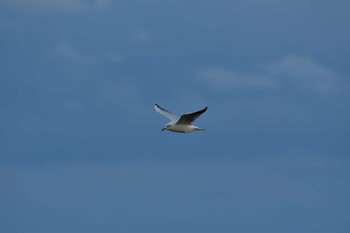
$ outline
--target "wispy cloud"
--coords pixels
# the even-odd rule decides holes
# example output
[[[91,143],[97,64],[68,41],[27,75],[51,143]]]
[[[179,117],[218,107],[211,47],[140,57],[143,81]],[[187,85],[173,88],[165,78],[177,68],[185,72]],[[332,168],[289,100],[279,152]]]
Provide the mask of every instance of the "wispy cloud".
[[[53,47],[51,51],[51,55],[70,62],[80,64],[94,64],[98,62],[103,63],[107,62],[110,63],[119,63],[127,61],[129,59],[129,55],[127,53],[113,50],[105,51],[94,52],[88,51],[83,51],[77,48],[69,43],[65,42],[59,42]]]
[[[337,72],[308,58],[301,56],[290,55],[279,60],[263,63],[259,65],[250,72],[244,73],[233,69],[229,69],[218,66],[214,67],[200,68],[196,73],[196,79],[201,81],[216,91],[249,90],[260,90],[262,91],[276,89],[281,89],[287,87],[299,90],[304,92],[325,93],[333,93],[339,90],[339,81],[343,78]]]
[[[226,91],[248,89],[270,89],[277,88],[278,84],[275,80],[263,75],[259,73],[244,73],[233,70],[220,67],[210,67],[208,68],[203,68],[197,71],[196,75],[197,79],[204,82],[212,88],[217,91]]]
[[[0,17],[0,30],[5,29],[9,27],[10,21],[8,19]]]
[[[104,108],[109,109],[119,113],[125,111],[126,115],[130,114],[135,117],[138,116],[139,112],[145,112],[149,107],[145,102],[142,89],[139,85],[134,82],[123,77],[116,77],[114,81],[105,81],[97,83],[95,89],[95,101],[98,106]],[[134,118],[130,116],[126,118],[129,120],[134,120]],[[123,118],[125,116],[119,115]]]
[[[153,33],[149,32],[151,31],[143,30],[139,30],[135,32],[131,39],[134,43],[142,44],[150,42],[154,37]]]
[[[92,9],[93,10],[97,10],[106,9],[111,6],[113,2],[110,0],[51,0],[3,0],[0,4],[9,9],[20,12],[35,13],[72,13],[79,12]]]
[[[105,56],[106,61],[113,63],[117,63],[122,62],[128,60],[128,56],[129,57],[127,54],[122,52],[108,51]]]
[[[325,158],[325,168],[310,164],[320,159],[309,156],[291,156],[280,159],[268,158],[267,161],[252,159],[247,162],[226,161],[174,162],[151,161],[134,163],[130,162],[126,163],[74,164],[63,166],[0,166],[0,181],[2,181],[1,197],[0,202],[5,207],[0,210],[5,221],[10,221],[15,215],[15,223],[25,223],[28,229],[37,229],[36,221],[29,221],[26,219],[43,220],[40,227],[51,230],[61,226],[60,233],[72,228],[82,232],[92,232],[88,228],[100,229],[101,223],[110,220],[108,228],[117,231],[125,227],[138,226],[133,231],[140,231],[146,221],[153,225],[162,222],[168,224],[173,218],[188,222],[197,221],[199,216],[203,219],[217,220],[207,225],[213,229],[227,217],[227,213],[240,221],[246,220],[247,216],[253,217],[266,223],[284,222],[285,214],[282,218],[280,213],[289,214],[297,210],[302,214],[301,222],[309,215],[314,216],[310,225],[323,222],[324,212],[329,219],[335,216],[327,211],[319,211],[328,207],[341,212],[348,203],[347,195],[349,188],[348,180],[341,174],[347,174],[349,159]],[[340,218],[338,224],[346,224],[346,218]],[[285,224],[276,226],[283,231]],[[61,224],[52,224],[57,218]],[[33,210],[28,214],[28,207]],[[247,227],[243,224],[241,230]],[[335,165],[328,166],[329,162]],[[22,205],[26,208],[17,208]],[[126,221],[131,224],[122,224]],[[74,221],[69,220],[74,216]],[[202,211],[208,209],[213,211]]]
[[[94,55],[81,52],[73,48],[73,47],[66,43],[59,43],[54,49],[54,53],[55,55],[60,57],[71,62],[83,64],[90,64],[95,62],[96,61],[96,57]]]
[[[277,61],[269,62],[261,65],[260,67],[261,71],[276,79],[277,80],[278,78],[281,83],[284,79],[285,80],[296,88],[302,91],[309,92],[315,92],[328,93],[337,91],[339,87],[338,83],[341,77],[337,72],[327,67],[320,64],[315,61],[305,57],[301,56],[290,55],[283,58]]]
[[[116,83],[110,82],[104,82],[100,83],[97,87],[97,91],[102,99],[105,101],[113,103],[119,105],[123,105],[127,106],[128,105],[132,106],[134,104],[138,102],[142,99],[140,95],[140,91],[136,85],[126,81],[121,81]]]

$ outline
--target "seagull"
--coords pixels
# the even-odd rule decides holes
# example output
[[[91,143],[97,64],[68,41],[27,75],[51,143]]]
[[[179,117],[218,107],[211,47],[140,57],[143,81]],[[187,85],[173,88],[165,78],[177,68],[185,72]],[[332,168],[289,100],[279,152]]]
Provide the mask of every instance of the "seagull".
[[[170,122],[166,124],[162,131],[167,130],[180,133],[188,133],[199,130],[205,130],[202,128],[197,127],[191,124],[194,121],[202,114],[207,110],[207,106],[203,109],[196,112],[181,115],[181,117],[176,116],[171,113],[167,110],[161,107],[157,104],[155,104],[154,109],[155,107],[155,112],[156,111],[164,116],[170,120]]]

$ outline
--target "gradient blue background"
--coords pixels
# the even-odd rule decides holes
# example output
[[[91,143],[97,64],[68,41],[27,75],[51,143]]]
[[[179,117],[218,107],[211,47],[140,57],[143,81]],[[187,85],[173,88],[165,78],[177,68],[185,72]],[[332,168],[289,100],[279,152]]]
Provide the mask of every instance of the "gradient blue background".
[[[240,232],[293,233],[297,232],[332,233],[350,232],[350,145],[350,94],[349,90],[350,60],[350,5],[348,1],[254,0],[243,1],[175,0],[158,1],[66,0],[1,0],[0,8],[0,232],[12,233],[100,232]],[[152,109],[155,102],[176,114],[194,111],[208,105],[208,110],[195,124],[208,130],[189,134],[179,134],[159,131],[168,121]]]

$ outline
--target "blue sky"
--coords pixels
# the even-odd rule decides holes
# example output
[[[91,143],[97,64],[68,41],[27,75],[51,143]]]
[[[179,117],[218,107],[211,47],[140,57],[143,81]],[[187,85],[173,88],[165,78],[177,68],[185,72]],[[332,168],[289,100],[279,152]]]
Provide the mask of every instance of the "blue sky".
[[[348,28],[350,6],[347,1],[223,1],[185,1],[39,0],[1,0],[0,5],[0,204],[0,232],[7,232],[219,232],[349,232],[350,160],[349,136],[350,132],[349,88],[350,32]],[[168,121],[153,110],[155,102],[177,114],[194,111],[208,105],[208,110],[195,124],[208,130],[189,134],[179,134],[159,131]]]

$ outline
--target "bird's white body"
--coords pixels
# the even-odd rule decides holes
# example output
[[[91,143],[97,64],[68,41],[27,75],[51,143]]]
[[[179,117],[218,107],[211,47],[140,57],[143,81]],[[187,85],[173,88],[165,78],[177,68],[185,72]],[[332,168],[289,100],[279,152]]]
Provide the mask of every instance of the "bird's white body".
[[[207,107],[199,111],[187,114],[184,114],[180,117],[174,115],[168,111],[162,108],[158,105],[156,104],[154,108],[158,112],[170,120],[172,120],[161,130],[167,130],[180,133],[188,133],[199,130],[205,130],[196,126],[192,125],[192,122],[196,119],[203,113],[207,110]]]
[[[173,122],[166,124],[171,126],[164,128],[167,130],[180,133],[188,133],[198,130],[204,130],[204,129],[197,127],[193,125],[180,125],[176,124],[176,121],[174,124],[170,124]]]

